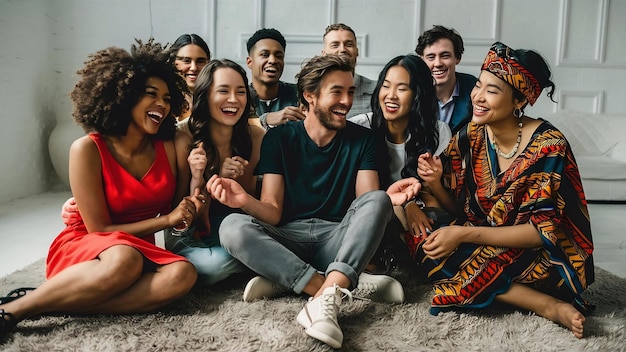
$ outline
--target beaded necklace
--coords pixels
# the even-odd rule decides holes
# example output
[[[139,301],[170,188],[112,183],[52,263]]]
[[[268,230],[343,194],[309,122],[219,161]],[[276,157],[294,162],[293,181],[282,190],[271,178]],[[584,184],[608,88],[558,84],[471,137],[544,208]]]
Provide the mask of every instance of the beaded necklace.
[[[499,149],[495,136],[495,134],[493,138],[493,142],[491,144],[493,148],[499,156],[505,159],[511,159],[517,152],[521,142],[522,130],[522,119],[520,119],[518,124],[519,128],[517,139],[517,141],[512,150],[508,153],[504,153]],[[487,134],[487,129],[485,129],[485,134]]]

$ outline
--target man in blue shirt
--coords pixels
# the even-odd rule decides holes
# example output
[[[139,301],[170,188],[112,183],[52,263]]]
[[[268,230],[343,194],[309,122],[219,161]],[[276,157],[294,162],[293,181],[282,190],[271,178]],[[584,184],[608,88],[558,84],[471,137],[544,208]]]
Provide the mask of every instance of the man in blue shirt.
[[[436,83],[436,92],[439,102],[439,119],[447,123],[453,135],[470,121],[472,116],[470,94],[477,80],[475,76],[468,74],[456,72],[456,67],[460,62],[464,50],[463,41],[459,33],[453,29],[449,29],[435,24],[432,29],[424,32],[419,38],[415,51],[426,63],[431,71]]]
[[[402,204],[416,195],[421,188],[416,178],[395,182],[386,192],[380,190],[376,168],[374,139],[369,130],[346,120],[355,90],[351,62],[347,56],[328,55],[313,57],[299,72],[297,86],[306,117],[303,121],[281,125],[268,131],[262,143],[258,172],[263,175],[260,200],[250,196],[235,180],[213,176],[207,183],[207,190],[214,199],[232,208],[240,208],[246,214],[231,214],[224,219],[218,231],[222,245],[232,255],[261,276],[253,278],[244,289],[244,301],[275,296],[286,289],[312,297],[296,318],[307,334],[335,348],[341,348],[343,335],[336,318],[343,295],[352,296],[350,289],[369,291],[371,299],[400,304],[405,298],[400,282],[388,276],[364,274],[363,270],[377,249],[392,214],[392,206]]]
[[[304,114],[298,106],[297,88],[295,84],[280,81],[283,72],[286,43],[285,38],[278,30],[271,28],[262,28],[254,33],[247,42],[248,55],[246,62],[251,71],[251,81],[250,85],[253,105],[259,118],[258,122],[266,130],[272,127],[291,121],[298,121],[304,119]]]

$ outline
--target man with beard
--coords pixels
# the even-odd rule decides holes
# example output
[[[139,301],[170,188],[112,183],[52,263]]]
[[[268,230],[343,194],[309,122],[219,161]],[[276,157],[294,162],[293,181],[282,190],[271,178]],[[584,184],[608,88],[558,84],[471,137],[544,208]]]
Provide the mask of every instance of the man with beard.
[[[322,55],[335,54],[343,54],[349,56],[353,67],[355,89],[352,108],[348,114],[348,118],[358,115],[370,112],[372,111],[370,104],[372,94],[376,86],[377,81],[360,75],[355,72],[357,62],[357,58],[359,54],[356,35],[353,29],[348,25],[341,23],[336,23],[327,26],[323,37],[323,46]]]
[[[373,136],[367,129],[345,120],[352,105],[354,86],[351,61],[347,56],[327,55],[313,57],[299,72],[297,85],[301,104],[307,117],[301,122],[285,124],[272,129],[264,137],[257,172],[263,176],[260,200],[252,197],[234,180],[213,176],[207,183],[207,189],[213,198],[232,208],[239,208],[246,214],[231,214],[224,219],[219,230],[222,245],[232,255],[260,275],[250,280],[244,291],[244,301],[275,297],[290,291],[311,297],[297,317],[307,334],[335,348],[341,347],[343,335],[337,321],[338,308],[344,296],[362,296],[367,292],[370,299],[390,303],[403,303],[404,294],[401,284],[391,277],[361,273],[378,246],[392,213],[392,205],[401,205],[416,195],[421,188],[417,179],[406,179],[393,184],[386,192],[380,190],[375,161]]]
[[[280,81],[283,72],[286,43],[285,38],[278,30],[271,28],[262,28],[255,32],[247,41],[248,56],[246,62],[251,71],[251,88],[252,104],[255,108],[259,124],[266,130],[277,125],[283,124],[289,121],[296,121],[304,119],[304,114],[298,106],[297,88],[295,84]]]

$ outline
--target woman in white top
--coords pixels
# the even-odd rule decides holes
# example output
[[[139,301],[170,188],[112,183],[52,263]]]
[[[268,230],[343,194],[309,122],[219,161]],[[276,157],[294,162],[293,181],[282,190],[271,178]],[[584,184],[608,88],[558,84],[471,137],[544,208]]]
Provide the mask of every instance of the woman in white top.
[[[414,55],[400,55],[388,62],[381,72],[371,100],[372,113],[358,115],[350,119],[353,122],[371,128],[377,136],[380,152],[377,156],[380,183],[383,188],[400,179],[410,177],[417,177],[417,159],[420,154],[427,152],[438,154],[446,147],[451,137],[451,133],[448,126],[437,119],[437,101],[432,74],[422,59]],[[424,188],[418,197],[395,209],[396,216],[406,231],[415,236],[426,235],[432,231],[436,220],[446,213],[432,210],[440,207],[435,199]],[[389,232],[396,234],[401,230],[390,226]],[[388,244],[383,243],[382,247]]]

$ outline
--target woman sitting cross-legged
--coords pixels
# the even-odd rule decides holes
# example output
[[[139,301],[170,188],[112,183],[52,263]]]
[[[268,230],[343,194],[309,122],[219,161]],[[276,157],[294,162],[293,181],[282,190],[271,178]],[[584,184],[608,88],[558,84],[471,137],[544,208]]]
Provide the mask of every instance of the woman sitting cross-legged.
[[[528,310],[570,329],[577,338],[583,338],[585,313],[591,306],[580,295],[594,281],[593,248],[588,210],[577,165],[569,145],[563,134],[547,121],[524,116],[524,107],[534,104],[544,88],[551,87],[548,97],[553,95],[554,85],[548,65],[538,53],[528,50],[514,50],[499,42],[491,47],[483,64],[480,76],[471,94],[473,109],[472,121],[455,135],[441,158],[425,153],[418,159],[418,173],[445,209],[457,215],[457,221],[449,226],[441,227],[428,236],[408,237],[411,252],[422,269],[434,283],[435,294],[430,312],[461,308],[484,308],[496,301]]]
[[[257,177],[253,174],[260,157],[260,147],[265,131],[260,127],[248,124],[248,119],[252,111],[250,107],[250,91],[245,71],[239,64],[227,59],[211,60],[200,72],[197,78],[193,96],[193,105],[191,117],[178,122],[178,131],[175,141],[179,166],[179,187],[186,187],[183,194],[192,194],[197,188],[205,189],[206,180],[214,175],[235,180],[250,194],[255,196]],[[231,213],[242,211],[225,206],[207,196],[207,207],[191,229],[176,237],[173,233],[166,233],[166,248],[189,259],[198,270],[198,283],[206,285],[214,284],[236,273],[251,273],[246,267],[222,248],[218,230],[223,219]]]
[[[69,168],[70,186],[82,219],[65,228],[52,244],[47,257],[46,282],[23,296],[19,293],[0,299],[0,334],[4,335],[20,321],[32,315],[49,312],[92,314],[122,314],[152,311],[181,297],[190,290],[196,279],[196,270],[185,258],[155,246],[153,233],[183,223],[191,223],[204,207],[204,197],[198,194],[184,198],[177,205],[172,206],[176,185],[176,156],[174,147],[175,119],[181,112],[184,102],[185,83],[167,59],[163,46],[150,40],[146,44],[139,41],[129,51],[112,47],[91,54],[85,67],[78,72],[82,77],[70,95],[74,103],[74,119],[89,134],[73,142],[70,151]]]
[[[446,123],[437,119],[437,99],[431,71],[421,58],[415,55],[401,55],[390,60],[380,73],[371,101],[372,112],[351,117],[351,121],[372,129],[378,143],[376,151],[377,165],[381,188],[386,189],[390,184],[403,178],[417,177],[417,159],[420,154],[428,152],[438,155],[449,143],[451,136],[450,129]],[[422,191],[414,198],[404,204],[394,207],[394,216],[388,225],[383,239],[372,261],[365,270],[390,272],[393,265],[406,266],[410,260],[407,253],[406,246],[402,241],[404,233],[421,234],[425,236],[449,218],[426,188],[422,186]]]

